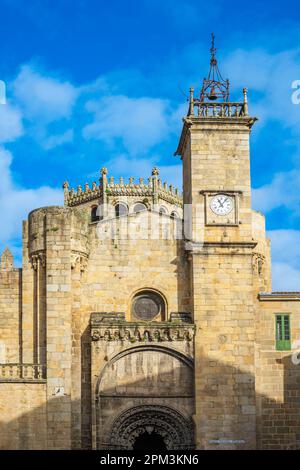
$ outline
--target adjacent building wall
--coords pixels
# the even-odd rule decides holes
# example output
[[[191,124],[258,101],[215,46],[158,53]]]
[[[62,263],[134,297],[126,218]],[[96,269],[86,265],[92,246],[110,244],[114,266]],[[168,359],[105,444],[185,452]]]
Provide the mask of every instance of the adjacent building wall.
[[[256,365],[257,413],[257,424],[259,432],[258,441],[258,447],[265,449],[275,449],[300,448],[300,341],[300,295],[278,294],[261,297],[259,304],[259,320],[257,324],[257,334],[258,349]],[[286,313],[290,314],[292,351],[276,351],[275,314]]]

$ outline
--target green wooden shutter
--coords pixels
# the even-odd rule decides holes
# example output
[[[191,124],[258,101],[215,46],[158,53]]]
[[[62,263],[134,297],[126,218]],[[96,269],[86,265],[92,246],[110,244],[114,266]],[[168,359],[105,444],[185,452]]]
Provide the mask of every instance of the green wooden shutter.
[[[276,317],[276,349],[279,350],[290,350],[291,348],[291,344],[290,321],[290,316],[287,314],[277,314]]]

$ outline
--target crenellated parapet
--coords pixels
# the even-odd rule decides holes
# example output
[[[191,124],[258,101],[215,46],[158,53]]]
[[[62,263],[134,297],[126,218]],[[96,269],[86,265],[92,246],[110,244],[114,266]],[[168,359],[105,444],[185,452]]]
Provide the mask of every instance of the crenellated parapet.
[[[87,182],[84,186],[79,185],[75,191],[72,187],[69,191],[69,186],[68,182],[64,182],[63,186],[64,190],[64,202],[66,206],[76,206],[94,200],[101,201],[110,197],[146,197],[151,198],[154,204],[161,200],[182,207],[182,194],[178,188],[174,188],[172,184],[168,186],[168,183],[162,181],[159,177],[159,171],[157,167],[153,168],[151,176],[146,179],[141,177],[137,180],[131,176],[127,181],[121,176],[117,181],[113,176],[107,177],[108,172],[106,168],[101,169],[100,183],[98,187],[95,181],[93,182],[91,188]]]
[[[69,184],[67,181],[63,183],[64,195],[64,204],[68,206],[74,206],[93,200],[100,198],[100,188],[95,181],[91,186],[87,183],[83,187],[79,184],[76,191],[73,187],[69,191]]]

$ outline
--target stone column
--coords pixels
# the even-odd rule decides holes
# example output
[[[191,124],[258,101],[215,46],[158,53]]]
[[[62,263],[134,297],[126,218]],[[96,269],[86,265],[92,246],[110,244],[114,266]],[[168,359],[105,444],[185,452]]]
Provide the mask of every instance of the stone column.
[[[103,167],[100,171],[100,191],[102,203],[101,214],[97,214],[105,218],[108,214],[108,194],[107,196],[108,185],[107,174],[108,172],[107,168]]]
[[[31,256],[31,263],[34,271],[33,278],[33,315],[34,319],[33,326],[33,333],[34,363],[46,365],[46,313],[45,304],[46,300],[45,291],[45,252],[39,252],[39,253]]]
[[[46,223],[45,221],[47,259],[46,264],[46,298],[47,320],[47,444],[48,449],[71,449],[71,443],[71,246],[71,210],[61,207],[46,208]]]
[[[34,284],[34,270],[29,256],[28,241],[28,221],[23,221],[23,250],[22,257],[23,255],[22,274],[22,363],[33,363],[33,357],[34,355],[33,350],[34,346],[33,329],[33,307],[34,297],[33,293],[34,289],[33,282]]]

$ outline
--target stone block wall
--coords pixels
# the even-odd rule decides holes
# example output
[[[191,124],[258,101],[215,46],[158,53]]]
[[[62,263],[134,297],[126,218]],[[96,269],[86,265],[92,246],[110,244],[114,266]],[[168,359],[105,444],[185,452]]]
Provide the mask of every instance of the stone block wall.
[[[89,229],[88,240],[88,250],[81,249],[74,258],[71,272],[72,294],[72,445],[76,448],[88,448],[92,445],[91,438],[92,423],[91,418],[91,351],[90,320],[91,312],[125,312],[127,320],[131,320],[131,302],[134,295],[137,291],[145,289],[152,289],[161,293],[166,302],[166,314],[168,318],[172,311],[191,312],[189,274],[189,264],[185,258],[182,241],[174,239],[166,240],[161,238],[152,240],[148,231],[144,239],[130,240],[122,239],[120,232],[122,221],[116,220],[116,236],[112,238],[106,237],[102,238],[108,222],[92,223],[85,226]],[[132,222],[138,226],[141,222],[142,214],[131,215]],[[157,219],[161,223],[162,217],[157,215]],[[175,221],[171,222],[173,229]]]
[[[46,384],[30,383],[0,383],[0,450],[24,450],[47,449],[47,432],[46,409]]]
[[[191,239],[195,242],[212,241],[237,242],[250,241],[252,232],[251,195],[250,176],[249,143],[249,130],[250,122],[248,118],[240,119],[202,119],[194,118],[184,125],[180,146],[183,162],[184,202],[192,204],[193,230]],[[238,219],[236,226],[226,227],[226,223],[213,226],[205,225],[207,211],[206,210],[207,202],[205,192],[228,191],[236,192]]]
[[[2,256],[0,267],[0,363],[17,363],[20,361],[21,349],[21,286],[22,274],[20,269],[15,269],[13,266],[13,257],[7,249]]]
[[[198,448],[211,449],[226,449],[255,448],[256,444],[254,355],[255,337],[252,275],[252,255],[246,249],[238,254],[229,248],[207,248],[207,251],[193,254],[194,312],[194,320],[197,330],[195,341],[195,377],[197,444]]]
[[[152,239],[150,233],[146,232],[146,237],[133,240],[123,239],[117,234],[122,221],[118,219],[116,227],[116,236],[105,238],[106,222],[99,222],[98,227],[91,224],[90,241],[90,253],[87,268],[87,276],[83,290],[82,303],[89,307],[89,311],[117,311],[126,312],[126,318],[130,320],[130,312],[132,296],[139,290],[150,288],[160,291],[166,300],[168,312],[177,311],[191,311],[190,298],[189,265],[185,256],[183,240],[169,239]],[[136,224],[137,230],[143,216],[142,213],[133,216],[131,224]]]

